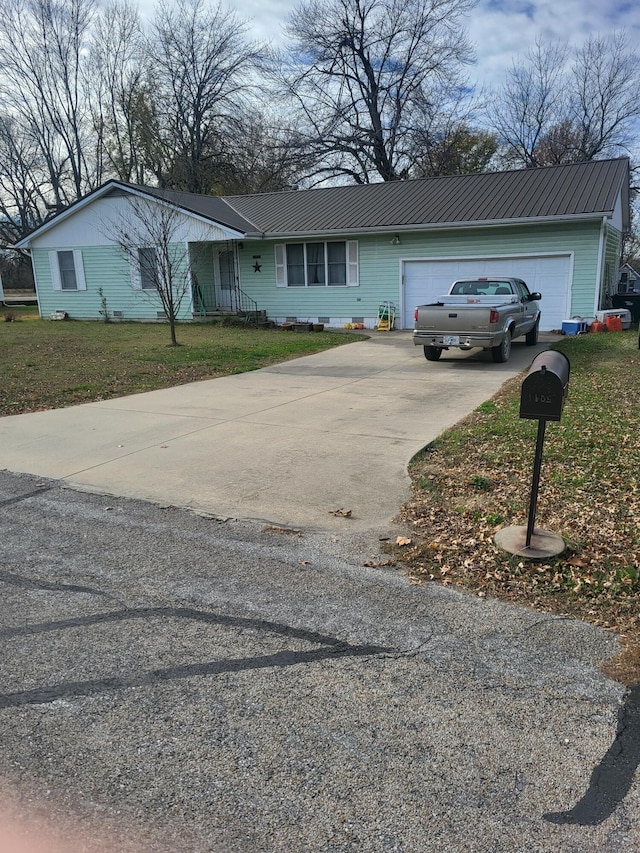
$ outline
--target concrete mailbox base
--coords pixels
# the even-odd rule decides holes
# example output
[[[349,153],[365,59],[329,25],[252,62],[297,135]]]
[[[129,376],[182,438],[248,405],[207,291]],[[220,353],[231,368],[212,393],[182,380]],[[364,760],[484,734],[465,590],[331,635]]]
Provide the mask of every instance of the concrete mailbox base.
[[[503,550],[516,555],[533,560],[542,560],[561,554],[565,549],[565,542],[560,536],[538,528],[534,528],[529,546],[526,546],[527,534],[527,526],[509,526],[497,532],[494,538],[495,544]]]

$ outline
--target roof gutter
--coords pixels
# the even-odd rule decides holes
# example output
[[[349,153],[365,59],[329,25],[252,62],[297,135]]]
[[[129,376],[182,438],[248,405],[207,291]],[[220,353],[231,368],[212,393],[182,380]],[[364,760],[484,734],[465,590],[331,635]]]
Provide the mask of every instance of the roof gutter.
[[[320,235],[337,236],[387,233],[398,234],[404,234],[428,231],[498,228],[535,224],[571,224],[577,222],[594,222],[606,221],[612,214],[599,212],[598,213],[582,214],[567,216],[530,217],[514,219],[496,220],[486,220],[475,222],[463,222],[457,221],[441,223],[429,223],[405,225],[391,225],[334,229],[324,229],[297,231],[264,232],[260,235],[246,234],[244,239],[272,239],[316,237]]]

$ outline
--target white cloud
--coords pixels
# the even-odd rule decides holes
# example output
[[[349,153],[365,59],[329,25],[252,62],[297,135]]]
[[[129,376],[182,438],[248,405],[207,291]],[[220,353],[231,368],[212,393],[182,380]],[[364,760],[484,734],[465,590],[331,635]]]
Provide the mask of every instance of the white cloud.
[[[581,45],[589,35],[607,35],[619,30],[627,30],[631,44],[640,45],[640,4],[635,0],[478,0],[478,4],[468,19],[468,34],[476,48],[477,65],[469,69],[470,82],[481,84],[499,84],[513,60],[523,56],[539,36],[545,41],[560,40],[572,46]],[[271,41],[275,47],[283,45],[285,40],[283,28],[289,14],[296,4],[295,0],[222,0],[223,6],[234,10],[242,18],[248,20],[250,33],[257,41]],[[153,0],[142,0],[139,8],[144,17],[151,16],[154,4]]]
[[[640,44],[640,8],[635,1],[627,3],[589,0],[540,0],[536,2],[521,2],[517,0],[481,0],[469,20],[469,36],[476,46],[478,61],[475,75],[479,81],[490,84],[502,82],[505,70],[535,44],[536,38],[540,37],[546,42],[557,40],[573,47],[581,45],[589,35],[609,35],[619,30],[627,31],[632,44]]]

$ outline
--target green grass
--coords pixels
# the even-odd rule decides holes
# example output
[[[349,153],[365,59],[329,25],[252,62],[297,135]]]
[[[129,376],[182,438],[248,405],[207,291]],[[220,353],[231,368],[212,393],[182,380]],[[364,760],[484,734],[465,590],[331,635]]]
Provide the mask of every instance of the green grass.
[[[4,322],[12,319],[19,320],[39,320],[39,315],[37,306],[29,305],[23,305],[7,306],[0,302],[0,322]]]
[[[181,384],[197,380],[244,372],[362,339],[367,336],[338,332],[300,333],[209,324],[183,324],[178,327],[178,347],[170,347],[167,324],[101,323],[97,322],[40,320],[32,308],[20,310],[12,308],[0,310],[0,416],[65,406]],[[16,318],[13,322],[1,322],[6,313]]]
[[[398,550],[416,582],[434,581],[529,604],[534,607],[574,615],[623,632],[627,643],[628,656],[615,672],[624,680],[640,680],[640,358],[636,329],[628,332],[565,337],[556,345],[571,361],[569,393],[560,422],[547,424],[535,525],[560,534],[568,545],[564,555],[541,563],[525,560],[500,552],[493,543],[494,532],[507,525],[527,525],[538,421],[519,418],[520,391],[524,374],[507,383],[493,399],[481,405],[471,416],[448,431],[416,457],[411,464],[413,498],[403,509],[402,516],[415,532],[411,547]]]

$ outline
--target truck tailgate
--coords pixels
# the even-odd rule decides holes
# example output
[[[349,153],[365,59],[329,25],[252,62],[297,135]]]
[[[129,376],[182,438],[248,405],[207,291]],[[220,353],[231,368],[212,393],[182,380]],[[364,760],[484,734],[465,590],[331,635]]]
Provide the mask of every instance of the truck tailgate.
[[[491,308],[487,306],[466,304],[460,305],[451,304],[447,305],[434,304],[419,307],[418,326],[421,331],[456,332],[463,330],[470,332],[477,331],[488,331],[490,324]]]

